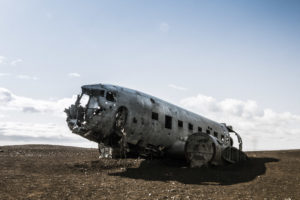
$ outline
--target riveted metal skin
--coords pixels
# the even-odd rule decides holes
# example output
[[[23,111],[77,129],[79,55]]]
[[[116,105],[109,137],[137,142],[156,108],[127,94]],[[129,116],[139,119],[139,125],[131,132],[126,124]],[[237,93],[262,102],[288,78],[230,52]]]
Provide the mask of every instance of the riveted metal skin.
[[[188,162],[201,163],[197,161],[201,153],[191,151],[199,146],[198,151],[203,153],[207,149],[209,153],[204,158],[204,164],[210,164],[219,165],[224,163],[222,156],[222,150],[232,146],[232,140],[229,133],[233,131],[231,126],[213,121],[204,117],[152,96],[138,91],[113,85],[102,84],[82,85],[82,92],[77,98],[75,103],[65,110],[67,117],[67,122],[68,126],[72,132],[99,144],[100,157],[126,157],[131,156],[135,157],[139,156],[148,157],[173,157],[181,159],[187,159]],[[243,142],[237,133],[236,133],[239,139],[240,148]],[[202,138],[202,142],[198,145],[195,140]],[[207,143],[203,142],[206,137]],[[187,154],[194,155],[187,157]]]

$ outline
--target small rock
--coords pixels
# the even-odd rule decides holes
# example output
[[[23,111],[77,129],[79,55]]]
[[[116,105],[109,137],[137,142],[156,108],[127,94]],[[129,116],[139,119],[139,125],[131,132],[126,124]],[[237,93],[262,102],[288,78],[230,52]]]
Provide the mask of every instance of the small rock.
[[[1,148],[0,151],[0,152],[4,152]]]

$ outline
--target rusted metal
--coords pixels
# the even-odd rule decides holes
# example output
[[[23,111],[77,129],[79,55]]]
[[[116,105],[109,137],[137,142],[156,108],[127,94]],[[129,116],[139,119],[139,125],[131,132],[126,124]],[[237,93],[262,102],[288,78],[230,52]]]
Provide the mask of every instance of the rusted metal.
[[[237,162],[243,159],[233,159],[235,154],[244,155],[239,157],[246,159],[246,155],[242,151],[242,139],[232,128],[232,127],[222,123],[218,123],[157,98],[134,90],[112,85],[97,84],[82,86],[82,93],[78,95],[75,103],[65,110],[67,117],[67,122],[69,127],[72,132],[99,144],[100,157],[123,157],[132,156],[155,157],[172,157],[185,159],[190,163],[192,167],[199,167],[210,164],[217,165],[221,165],[227,162]],[[232,149],[232,139],[229,132],[235,133],[238,139],[239,145],[239,149]]]

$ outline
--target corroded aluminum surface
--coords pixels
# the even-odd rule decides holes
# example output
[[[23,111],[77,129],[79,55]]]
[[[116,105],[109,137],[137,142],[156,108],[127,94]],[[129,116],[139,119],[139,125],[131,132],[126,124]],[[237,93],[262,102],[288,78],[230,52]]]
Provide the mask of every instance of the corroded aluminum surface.
[[[212,159],[205,158],[206,161],[217,165],[223,163],[221,152],[225,147],[231,147],[232,141],[228,132],[234,132],[231,127],[211,120],[191,112],[152,96],[134,90],[112,85],[97,84],[82,86],[82,92],[78,97],[75,103],[65,110],[67,117],[67,122],[69,127],[72,132],[97,143],[102,144],[99,148],[100,153],[103,150],[102,156],[107,157],[118,156],[122,157],[131,156],[159,157],[166,156],[171,156],[181,158],[185,158],[186,152],[185,148],[188,138],[192,141],[191,135],[198,132],[204,132],[210,139],[214,145],[215,151],[212,156]],[[242,146],[241,138],[237,134],[240,145],[240,151]],[[206,144],[208,148],[213,148]]]

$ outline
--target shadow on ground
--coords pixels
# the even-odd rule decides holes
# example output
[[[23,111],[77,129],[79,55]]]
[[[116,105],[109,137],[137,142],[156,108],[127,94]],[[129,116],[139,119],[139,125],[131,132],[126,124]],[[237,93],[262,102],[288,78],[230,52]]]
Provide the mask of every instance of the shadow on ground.
[[[258,176],[265,174],[266,170],[265,164],[269,162],[277,162],[280,160],[273,158],[266,158],[249,158],[249,160],[239,164],[231,165],[223,167],[199,168],[188,168],[184,166],[184,163],[176,161],[170,160],[146,160],[142,162],[138,168],[127,168],[127,170],[123,172],[119,172],[111,173],[108,175],[124,177],[134,179],[139,179],[155,181],[177,181],[186,184],[218,185],[229,185],[252,181],[254,179]]]

